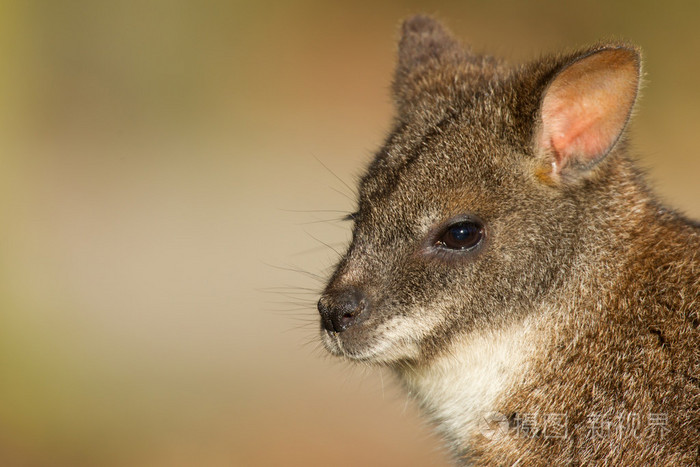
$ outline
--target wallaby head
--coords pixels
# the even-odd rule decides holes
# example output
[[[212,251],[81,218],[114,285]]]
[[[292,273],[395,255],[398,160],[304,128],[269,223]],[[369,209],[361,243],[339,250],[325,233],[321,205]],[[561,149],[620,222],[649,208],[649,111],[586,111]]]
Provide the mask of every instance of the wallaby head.
[[[623,173],[629,170],[616,151],[639,88],[640,58],[635,48],[617,44],[599,46],[568,55],[543,59],[529,65],[512,68],[492,58],[474,54],[451,37],[437,22],[423,16],[404,23],[393,90],[398,114],[395,127],[360,183],[358,210],[351,216],[354,223],[352,242],[319,302],[323,326],[322,339],[331,352],[355,359],[386,363],[427,359],[444,349],[454,335],[499,325],[533,309],[566,278],[568,265],[577,253],[577,243],[586,229],[603,229],[600,209],[625,193]]]
[[[479,411],[500,410],[512,422],[520,410],[561,412],[582,427],[591,408],[605,412],[662,410],[672,400],[675,452],[666,445],[666,453],[687,452],[700,438],[700,368],[698,323],[700,318],[700,228],[654,201],[626,152],[625,129],[637,99],[642,61],[636,47],[618,43],[601,44],[568,54],[545,57],[519,67],[470,51],[431,18],[417,16],[404,22],[393,86],[396,116],[393,130],[361,179],[351,242],[318,302],[322,341],[331,354],[391,367],[438,426],[462,460],[477,459],[477,453],[489,452],[495,464],[526,460],[524,445],[475,442]],[[599,456],[594,438],[578,434],[557,445],[560,462],[620,459],[637,445]],[[553,446],[542,444],[538,462],[552,461]],[[644,455],[651,460],[658,449],[647,442]],[[674,341],[660,346],[657,332]]]

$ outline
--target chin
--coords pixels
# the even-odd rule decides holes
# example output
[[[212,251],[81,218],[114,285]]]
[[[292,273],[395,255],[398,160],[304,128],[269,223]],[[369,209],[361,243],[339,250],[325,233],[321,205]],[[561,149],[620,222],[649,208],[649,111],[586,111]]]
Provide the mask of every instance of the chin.
[[[352,329],[339,333],[328,331],[322,327],[320,331],[322,343],[328,352],[335,356],[343,357],[350,360],[372,364],[387,365],[415,357],[419,354],[417,346],[405,343],[400,344],[393,342],[388,338],[367,337],[358,329]]]

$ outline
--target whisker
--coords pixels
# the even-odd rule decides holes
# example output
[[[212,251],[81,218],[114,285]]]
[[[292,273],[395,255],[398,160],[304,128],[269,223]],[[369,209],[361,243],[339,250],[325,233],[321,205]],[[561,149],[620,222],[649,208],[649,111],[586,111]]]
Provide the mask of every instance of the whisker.
[[[327,187],[334,191],[343,196],[349,200],[353,202],[357,201],[356,200],[356,198],[347,194],[340,190],[331,186],[329,186]]]
[[[267,308],[266,311],[270,313],[283,314],[294,311],[306,311],[313,310],[311,304],[304,304],[286,303],[280,302],[278,303],[274,303],[269,305],[276,305],[278,308]],[[281,307],[284,306],[284,308]]]
[[[291,256],[295,256],[308,255],[308,254],[320,251],[325,250],[327,245],[323,245],[308,249],[292,254]],[[346,243],[336,243],[336,245],[341,246],[342,246]]]
[[[384,386],[383,371],[380,370],[379,373],[380,378],[380,382],[382,398],[384,401],[385,397]]]
[[[287,298],[294,300],[300,300],[309,299],[309,297],[313,297],[319,294],[318,292],[313,292],[301,291],[297,292],[289,291],[269,291],[265,293],[280,297]]]
[[[315,351],[319,351],[321,355],[321,356],[325,358],[331,356],[324,352],[320,352],[322,349],[322,344],[318,338],[310,338],[306,340],[299,343],[303,347],[307,347],[312,346],[314,350]]]
[[[313,210],[296,210],[279,208],[277,209],[284,212],[303,213],[339,213],[343,215],[347,215],[352,214],[345,210],[331,210],[327,209]]]
[[[283,285],[285,286],[273,286],[260,288],[256,289],[261,291],[276,290],[299,290],[310,291],[314,292],[318,290],[309,287],[299,286]]]
[[[309,322],[302,324],[298,324],[294,326],[288,328],[282,331],[284,333],[296,332],[302,330],[310,329],[311,325],[314,325],[318,323],[314,323]]]
[[[321,219],[313,221],[303,222],[295,225],[304,225],[321,224],[323,223],[334,226],[341,226],[344,228],[348,228],[341,224],[339,225],[338,223],[343,223],[347,221],[347,217],[341,217],[339,218],[325,219]]]
[[[306,231],[305,232],[305,233],[318,242],[334,251],[338,256],[338,257],[342,257],[343,255],[336,249],[330,244],[323,241]]]
[[[264,292],[274,297],[278,297],[287,298],[291,300],[296,300],[300,302],[307,300],[311,300],[311,298],[318,294],[318,292],[302,291],[294,292],[296,291],[269,291]]]
[[[347,183],[318,158],[318,157],[314,156],[314,157],[318,163],[322,165],[325,169],[346,187],[349,189],[352,196],[356,198],[357,194],[354,188],[352,187]]]
[[[301,269],[297,267],[289,266],[282,266],[274,265],[269,263],[263,262],[266,266],[285,271],[298,273],[306,276],[320,282],[324,282],[325,278],[320,275]]]

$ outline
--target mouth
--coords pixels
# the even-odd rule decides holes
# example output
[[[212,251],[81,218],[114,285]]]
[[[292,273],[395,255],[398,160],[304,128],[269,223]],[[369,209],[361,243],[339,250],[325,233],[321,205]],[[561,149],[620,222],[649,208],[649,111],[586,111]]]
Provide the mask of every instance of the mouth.
[[[327,330],[322,327],[321,332],[321,339],[327,351],[333,355],[336,356],[346,357],[352,359],[357,359],[355,346],[348,339],[341,336],[341,333]]]
[[[359,333],[348,330],[341,333],[330,331],[321,327],[321,340],[327,351],[333,355],[347,358],[351,360],[360,361],[374,361],[376,357],[382,350],[368,342],[360,336],[350,335]]]
[[[326,330],[322,326],[321,331],[321,339],[327,351],[334,355],[339,356],[343,356],[343,349],[342,344],[340,340],[339,334],[335,332]]]

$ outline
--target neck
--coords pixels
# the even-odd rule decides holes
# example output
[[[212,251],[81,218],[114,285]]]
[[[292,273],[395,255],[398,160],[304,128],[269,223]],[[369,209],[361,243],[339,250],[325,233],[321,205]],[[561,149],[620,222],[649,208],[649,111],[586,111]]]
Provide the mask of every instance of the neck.
[[[447,351],[427,364],[408,365],[397,369],[400,379],[410,394],[419,404],[449,444],[456,455],[469,449],[470,440],[484,429],[484,421],[496,411],[497,403],[516,383],[526,370],[529,351],[535,341],[535,320],[530,317],[499,330],[469,334],[455,340]]]

